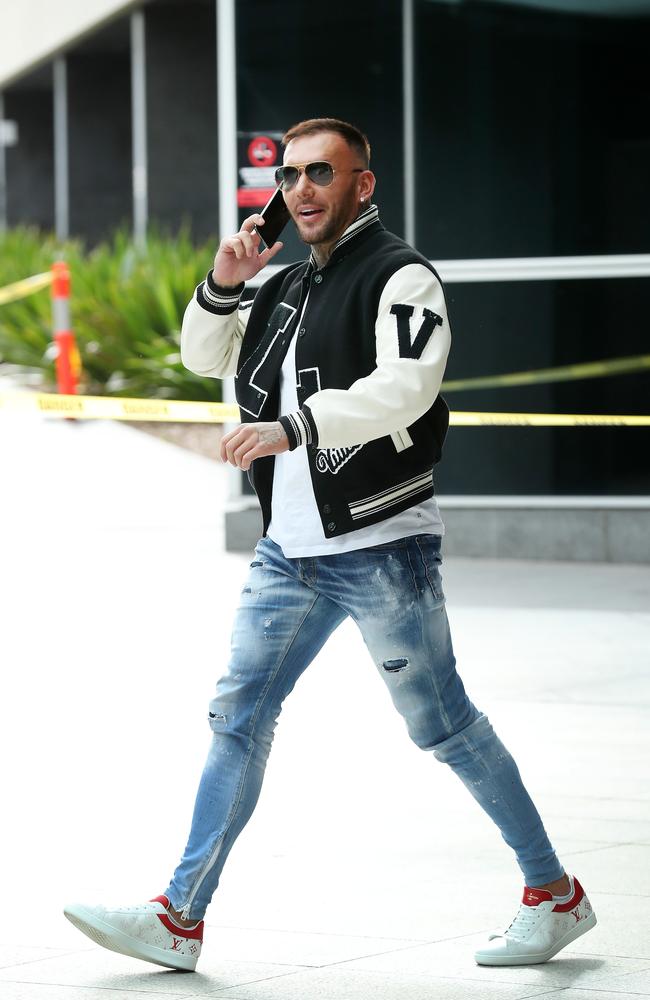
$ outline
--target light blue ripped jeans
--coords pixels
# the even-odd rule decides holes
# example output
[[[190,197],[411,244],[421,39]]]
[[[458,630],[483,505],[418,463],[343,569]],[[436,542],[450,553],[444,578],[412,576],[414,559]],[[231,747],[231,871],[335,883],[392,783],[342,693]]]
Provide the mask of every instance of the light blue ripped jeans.
[[[440,575],[440,536],[420,535],[357,551],[318,557],[286,559],[280,547],[267,537],[259,541],[234,622],[231,658],[208,713],[214,738],[198,790],[188,845],[166,893],[175,909],[196,920],[202,918],[216,888],[229,851],[255,808],[283,699],[335,629],[349,615],[358,624],[367,647],[413,742],[451,767],[497,826],[507,844],[513,849],[528,886],[538,886],[562,877],[564,873],[512,758],[488,722],[467,697],[455,664]]]

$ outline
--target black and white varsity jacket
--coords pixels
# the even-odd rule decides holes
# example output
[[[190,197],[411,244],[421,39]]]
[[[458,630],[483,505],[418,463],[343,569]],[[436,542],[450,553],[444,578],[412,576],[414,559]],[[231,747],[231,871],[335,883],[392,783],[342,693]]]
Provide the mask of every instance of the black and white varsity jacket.
[[[223,377],[234,374],[242,422],[281,420],[292,448],[307,446],[312,484],[326,539],[385,520],[433,496],[433,464],[439,460],[448,425],[448,407],[439,392],[450,344],[450,333],[442,284],[430,262],[380,224],[377,208],[371,205],[342,235],[325,266],[319,270],[313,257],[276,272],[259,289],[252,304],[239,306],[244,284],[235,290],[219,289],[208,274],[187,307],[182,325],[181,352],[185,367],[202,376]],[[248,475],[262,506],[264,534],[270,522],[275,457],[255,459]],[[279,415],[280,372],[291,338],[296,337],[296,381],[299,411]]]

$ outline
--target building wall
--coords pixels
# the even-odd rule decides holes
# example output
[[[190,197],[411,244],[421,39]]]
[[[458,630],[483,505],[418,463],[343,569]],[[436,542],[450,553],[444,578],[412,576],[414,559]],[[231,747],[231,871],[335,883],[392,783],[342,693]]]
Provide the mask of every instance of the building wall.
[[[7,189],[11,196],[7,200],[7,222],[9,226],[20,224],[34,225],[50,231],[54,224],[54,210],[53,171],[54,167],[53,147],[52,102],[51,91],[34,86],[5,94],[4,112],[7,119],[17,121],[19,128],[20,142],[6,150],[6,167]]]
[[[150,217],[164,227],[175,230],[181,222],[188,223],[196,240],[216,238],[218,231],[218,169],[216,61],[216,16],[214,3],[195,6],[189,17],[187,2],[149,4],[145,11],[148,110],[147,131]]]
[[[60,0],[56,2],[52,0],[7,0],[0,5],[0,88],[23,73],[25,68],[33,66],[86,32],[93,31],[105,20],[135,5],[133,0]]]
[[[98,242],[118,226],[130,231],[132,220],[131,168],[130,63],[127,52],[73,52],[67,60],[69,124],[70,201],[70,230],[72,235],[85,237],[90,243]]]

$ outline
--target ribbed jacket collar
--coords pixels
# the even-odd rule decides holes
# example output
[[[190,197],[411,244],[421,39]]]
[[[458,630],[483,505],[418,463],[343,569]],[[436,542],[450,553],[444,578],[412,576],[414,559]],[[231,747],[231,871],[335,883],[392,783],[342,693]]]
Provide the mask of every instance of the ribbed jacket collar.
[[[372,204],[364,212],[360,214],[344,232],[334,246],[326,267],[345,254],[354,246],[370,227],[375,225],[379,228],[383,228],[379,220],[378,206]],[[308,262],[310,270],[317,270],[318,266],[312,251]]]

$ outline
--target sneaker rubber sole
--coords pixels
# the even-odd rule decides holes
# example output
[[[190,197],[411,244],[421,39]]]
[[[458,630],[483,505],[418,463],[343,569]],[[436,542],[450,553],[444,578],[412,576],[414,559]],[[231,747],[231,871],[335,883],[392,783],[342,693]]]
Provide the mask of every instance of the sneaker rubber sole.
[[[81,906],[76,904],[67,906],[63,913],[74,926],[97,944],[109,950],[179,971],[193,972],[196,968],[198,957],[184,956],[180,955],[171,957],[168,951],[145,943],[115,928]]]
[[[541,953],[501,954],[478,951],[475,956],[477,964],[487,966],[507,966],[541,964],[552,958],[562,949],[595,926],[597,922],[596,915],[592,910],[592,913],[559,939],[552,947]]]

